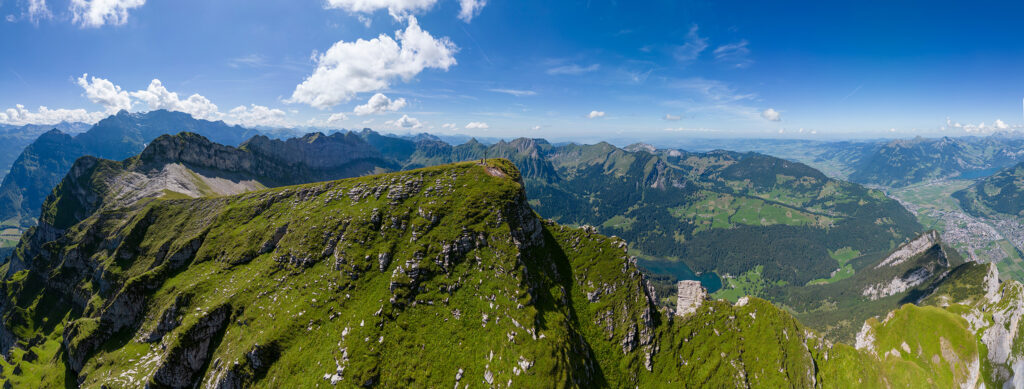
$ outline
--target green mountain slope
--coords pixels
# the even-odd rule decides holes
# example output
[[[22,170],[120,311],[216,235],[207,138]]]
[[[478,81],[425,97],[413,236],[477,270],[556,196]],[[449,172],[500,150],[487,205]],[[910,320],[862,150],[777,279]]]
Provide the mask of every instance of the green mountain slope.
[[[367,177],[249,192],[238,195],[184,199],[146,198],[96,211],[62,232],[41,228],[58,220],[75,220],[82,209],[60,205],[60,195],[51,196],[40,224],[26,235],[17,249],[28,267],[6,275],[3,282],[0,378],[13,386],[152,387],[411,386],[619,387],[686,386],[812,387],[949,386],[972,382],[971,368],[960,365],[981,352],[960,332],[962,319],[929,337],[918,334],[917,343],[941,346],[923,349],[921,356],[879,354],[899,333],[895,318],[876,324],[859,348],[829,342],[765,300],[707,301],[685,317],[657,308],[651,288],[626,252],[623,240],[542,221],[531,211],[520,172],[508,161],[491,159],[484,165],[472,162]],[[66,180],[61,188],[88,188],[99,195],[119,191],[116,186],[88,186],[110,173],[96,170],[74,185]],[[894,359],[933,364],[915,370],[901,369]],[[962,282],[941,285],[936,292],[957,291]]]
[[[931,293],[924,299],[921,306],[907,305],[879,320],[872,319],[865,323],[858,336],[857,347],[884,361],[901,360],[902,364],[894,368],[907,369],[903,374],[925,374],[929,370],[941,372],[941,376],[957,379],[966,376],[966,382],[977,382],[971,387],[1020,387],[1024,382],[1024,340],[1019,336],[1022,324],[1019,319],[1024,312],[1024,285],[1014,281],[1000,283],[995,264],[969,263],[958,267]],[[935,355],[958,355],[958,358],[945,358],[947,363],[937,360]]]
[[[964,210],[978,217],[994,216],[998,214],[1017,216],[1024,216],[1024,176],[1024,163],[1002,170],[993,175],[979,180],[969,187],[952,195],[958,200]]]
[[[529,209],[515,168],[496,160],[488,168],[467,164],[214,198],[141,201],[122,210],[96,213],[35,254],[28,241],[45,237],[28,236],[19,251],[32,256],[29,269],[10,275],[5,285],[5,348],[16,345],[10,357],[12,380],[45,378],[51,385],[67,379],[85,386],[134,386],[147,382],[175,387],[204,383],[312,386],[340,380],[346,384],[451,384],[460,375],[468,382],[515,382],[524,385],[612,385],[639,381],[645,360],[656,353],[655,338],[665,325],[647,295],[643,280],[618,241],[541,222]]]

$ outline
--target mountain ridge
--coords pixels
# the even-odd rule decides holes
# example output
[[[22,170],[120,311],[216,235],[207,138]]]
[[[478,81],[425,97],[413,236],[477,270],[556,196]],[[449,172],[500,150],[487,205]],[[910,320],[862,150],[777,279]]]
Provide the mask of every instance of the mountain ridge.
[[[927,349],[939,366],[980,357],[976,346],[942,352],[929,348],[942,336],[967,343],[955,327],[931,337],[911,339],[894,326],[899,320],[871,321],[857,348],[825,340],[784,311],[759,298],[701,301],[695,311],[680,317],[657,307],[652,289],[627,252],[624,240],[597,235],[591,228],[569,228],[542,220],[531,210],[519,171],[508,160],[490,159],[380,175],[254,191],[223,197],[144,200],[87,216],[59,236],[47,236],[37,227],[23,240],[18,252],[32,256],[26,269],[7,274],[2,285],[0,345],[6,350],[0,377],[13,384],[100,386],[233,387],[295,385],[380,386],[478,384],[498,386],[547,386],[628,387],[658,385],[847,386],[915,383],[925,377],[938,386],[1004,381],[999,374],[971,374],[971,369],[929,369],[910,354],[895,353],[903,369],[889,368],[889,333]],[[1002,368],[987,358],[973,369],[986,373]],[[907,309],[895,316],[920,317],[924,311]],[[56,216],[68,209],[54,205]]]
[[[71,136],[52,130],[42,135],[22,152],[0,185],[0,220],[16,220],[16,225],[23,227],[30,226],[45,198],[58,183],[78,157],[86,155],[118,160],[128,158],[141,152],[146,144],[159,136],[169,132],[175,133],[188,130],[206,135],[217,143],[237,145],[250,136],[250,131],[238,126],[229,126],[222,121],[214,122],[196,119],[186,113],[158,110],[145,113],[131,113],[123,111],[102,120],[85,132]]]

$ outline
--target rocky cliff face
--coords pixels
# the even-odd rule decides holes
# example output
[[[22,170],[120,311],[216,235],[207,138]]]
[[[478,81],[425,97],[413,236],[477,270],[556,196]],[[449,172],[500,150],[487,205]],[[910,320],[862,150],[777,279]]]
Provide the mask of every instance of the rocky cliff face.
[[[871,300],[876,300],[903,293],[911,289],[943,277],[950,269],[950,265],[947,255],[946,249],[942,246],[939,234],[935,231],[930,231],[903,245],[872,268],[877,278],[883,278],[882,281],[870,283],[861,290],[861,295]]]
[[[337,133],[330,135],[326,135],[319,133],[312,133],[299,138],[291,138],[283,141],[269,138],[265,136],[257,136],[245,142],[241,147],[261,156],[278,161],[288,166],[301,165],[314,169],[326,170],[341,167],[355,161],[363,159],[370,159],[383,160],[380,152],[354,133]]]
[[[700,281],[693,281],[688,280],[684,281],[679,281],[677,285],[677,303],[675,313],[678,316],[685,316],[696,312],[702,305],[707,296],[707,290],[701,286]]]
[[[254,179],[268,186],[281,186],[357,176],[383,169],[395,168],[389,162],[384,160],[378,151],[354,134],[335,134],[328,136],[318,133],[307,135],[301,138],[292,138],[285,141],[270,139],[264,136],[254,137],[237,148],[216,144],[197,134],[185,133],[174,136],[163,136],[157,139],[140,154],[139,161],[143,166],[162,166],[169,163],[180,163],[198,172],[210,171],[235,173],[239,177]]]
[[[940,242],[940,237],[938,232],[933,230],[914,239],[909,242],[904,244],[875,266],[877,268],[888,266],[897,266],[916,256],[921,254]]]

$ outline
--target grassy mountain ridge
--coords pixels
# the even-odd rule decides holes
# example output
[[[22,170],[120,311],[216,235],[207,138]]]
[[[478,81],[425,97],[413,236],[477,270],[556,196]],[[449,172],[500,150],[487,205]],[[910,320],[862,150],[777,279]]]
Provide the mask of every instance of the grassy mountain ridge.
[[[5,327],[16,345],[4,372],[11,380],[43,379],[51,385],[67,379],[85,386],[135,386],[147,382],[175,387],[196,383],[271,386],[285,381],[302,386],[340,382],[345,385],[473,382],[562,383],[569,386],[618,386],[647,379],[644,366],[656,354],[655,337],[667,325],[646,294],[643,280],[618,241],[541,222],[530,211],[513,165],[492,159],[487,168],[469,164],[255,192],[226,198],[142,201],[124,210],[93,214],[33,258],[30,268],[7,277],[6,288]],[[67,310],[45,312],[39,299],[61,303]],[[342,340],[337,344],[313,340],[322,337]],[[294,335],[311,331],[319,336]]]
[[[957,362],[978,354],[966,341],[950,351],[928,349],[923,357],[881,354],[895,321],[873,324],[873,349],[829,342],[771,303],[752,297],[737,302],[707,301],[694,314],[679,318],[657,308],[650,288],[626,251],[625,241],[540,220],[531,210],[520,173],[510,161],[490,159],[483,165],[472,162],[336,181],[260,190],[231,196],[167,199],[148,198],[91,214],[58,235],[34,228],[18,247],[30,266],[4,277],[0,344],[6,351],[0,378],[15,386],[162,387],[405,386],[650,387],[668,385],[696,386],[807,387],[949,386],[973,382]],[[927,362],[921,369],[903,369],[892,357],[911,363]],[[66,207],[48,203],[58,220]],[[958,342],[965,340],[943,332],[933,335]],[[115,188],[94,187],[98,194]]]

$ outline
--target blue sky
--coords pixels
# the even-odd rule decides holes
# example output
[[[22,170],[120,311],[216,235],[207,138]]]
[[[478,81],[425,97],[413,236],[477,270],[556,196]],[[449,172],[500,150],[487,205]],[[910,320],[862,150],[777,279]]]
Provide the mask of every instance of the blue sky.
[[[66,119],[93,121],[119,109],[142,110],[166,108],[245,125],[371,128],[394,133],[426,132],[569,139],[699,137],[794,137],[815,139],[963,135],[1021,128],[1024,93],[1024,32],[1018,26],[1024,7],[1022,2],[846,2],[385,0],[242,1],[238,0],[0,0],[0,32],[4,54],[0,66],[0,122],[15,124]]]

